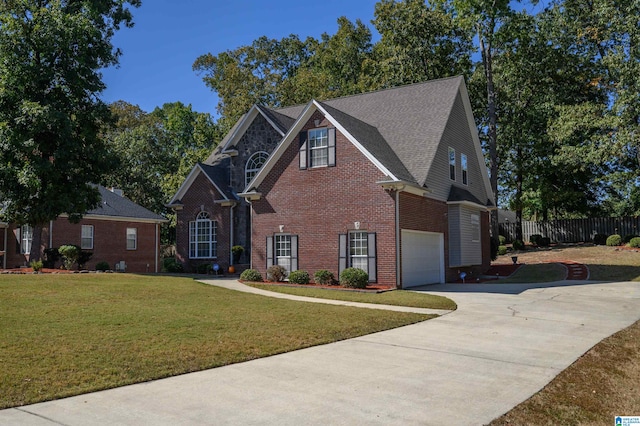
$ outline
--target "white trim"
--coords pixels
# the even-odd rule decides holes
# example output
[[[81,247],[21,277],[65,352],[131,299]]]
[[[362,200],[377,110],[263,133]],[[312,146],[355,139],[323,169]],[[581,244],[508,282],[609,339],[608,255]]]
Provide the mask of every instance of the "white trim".
[[[461,205],[470,207],[484,211],[489,211],[493,209],[487,206],[482,205],[471,201],[447,201],[446,204],[449,205]]]
[[[234,146],[237,142],[244,134],[253,122],[258,114],[262,115],[265,119],[281,137],[285,135],[274,122],[262,111],[261,106],[254,104],[248,112],[242,117],[222,148],[223,154],[230,146]]]
[[[224,193],[202,168],[200,163],[197,163],[192,169],[191,171],[169,203],[168,202],[167,206],[172,206],[177,200],[181,200],[200,173],[204,174],[207,179],[214,187],[218,193],[222,196],[224,200],[230,200]]]
[[[106,215],[102,215],[88,214],[82,216],[81,220],[87,219],[94,220],[103,220],[125,222],[132,222],[154,224],[167,223],[170,221],[167,219],[161,219],[163,220],[155,219],[150,219],[131,217],[112,216]],[[61,214],[58,218],[66,218],[69,216],[65,214]]]

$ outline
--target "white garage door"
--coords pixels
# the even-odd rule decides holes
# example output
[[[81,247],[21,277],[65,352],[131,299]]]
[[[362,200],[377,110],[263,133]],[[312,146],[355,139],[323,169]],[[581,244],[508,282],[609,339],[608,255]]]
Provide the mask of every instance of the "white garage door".
[[[444,238],[442,233],[431,233],[415,231],[401,230],[402,242],[402,287],[405,288],[429,284],[444,282]]]

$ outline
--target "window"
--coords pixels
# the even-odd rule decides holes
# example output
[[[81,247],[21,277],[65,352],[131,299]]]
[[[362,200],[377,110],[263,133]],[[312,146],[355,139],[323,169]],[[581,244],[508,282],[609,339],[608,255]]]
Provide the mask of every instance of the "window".
[[[471,214],[470,219],[472,230],[472,238],[471,236],[472,242],[479,242],[480,240],[481,233],[480,226],[480,220],[479,215],[475,214]]]
[[[328,166],[328,140],[327,129],[325,128],[321,129],[310,130],[308,134],[310,151],[309,157],[309,163],[310,167]]]
[[[279,265],[285,268],[288,273],[292,271],[298,270],[298,235],[280,234],[267,237],[266,241],[267,263],[267,268],[274,265]]]
[[[465,154],[461,154],[461,159],[462,179],[462,183],[465,185],[469,184],[468,183],[468,176],[467,161],[467,157]]]
[[[127,228],[126,231],[126,241],[127,239],[126,246],[127,250],[136,250],[137,248],[137,228]]]
[[[449,147],[448,151],[449,153],[449,167],[450,179],[455,181],[456,179],[456,173],[455,169],[456,161],[455,149]]]
[[[246,164],[245,173],[245,186],[247,186],[255,176],[267,160],[268,156],[267,152],[259,152],[252,155],[249,159]]]
[[[299,136],[300,140],[299,165],[300,169],[303,169],[326,166],[335,166],[336,148],[335,149],[336,128],[321,128],[300,132]]]
[[[376,237],[376,233],[371,233],[364,231],[354,231],[347,234],[341,234],[339,237],[339,273],[349,267],[358,268],[364,270],[368,274],[370,283],[377,281]]]
[[[94,239],[94,225],[81,225],[81,249],[93,249]]]
[[[191,221],[189,225],[189,258],[217,258],[217,221],[211,221],[208,213],[204,212],[200,212],[197,216],[195,221]]]
[[[21,228],[21,254],[29,254],[31,250],[33,237],[33,228],[29,225],[23,225]]]

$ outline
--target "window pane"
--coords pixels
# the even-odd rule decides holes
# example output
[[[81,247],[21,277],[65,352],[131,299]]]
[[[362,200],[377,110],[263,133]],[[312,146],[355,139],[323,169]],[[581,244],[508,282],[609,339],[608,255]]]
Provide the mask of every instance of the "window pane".
[[[310,130],[308,134],[309,136],[310,158],[310,167],[325,166],[328,164],[328,137],[327,128]]]
[[[291,264],[291,235],[276,235],[275,238],[276,264],[281,266],[285,268],[287,272],[290,272]]]
[[[33,236],[33,228],[29,225],[23,225],[21,228],[21,234],[22,238],[21,247],[22,254],[26,254],[30,253],[32,244]]]
[[[350,255],[350,263],[351,267],[358,268],[368,272],[368,263],[367,259],[368,253],[368,241],[366,232],[352,232],[350,235],[349,247]]]
[[[93,249],[93,233],[94,229],[93,225],[82,225],[81,230],[81,248],[84,249]]]
[[[137,228],[127,228],[126,232],[127,240],[127,250],[136,250],[137,248]]]

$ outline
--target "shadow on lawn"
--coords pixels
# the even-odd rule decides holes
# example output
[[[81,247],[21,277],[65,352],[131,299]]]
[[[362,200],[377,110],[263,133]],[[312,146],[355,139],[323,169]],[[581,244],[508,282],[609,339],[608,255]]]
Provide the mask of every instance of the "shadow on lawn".
[[[601,265],[598,264],[594,265],[588,265],[590,272],[590,280],[611,281],[640,281],[640,266],[622,265]]]

